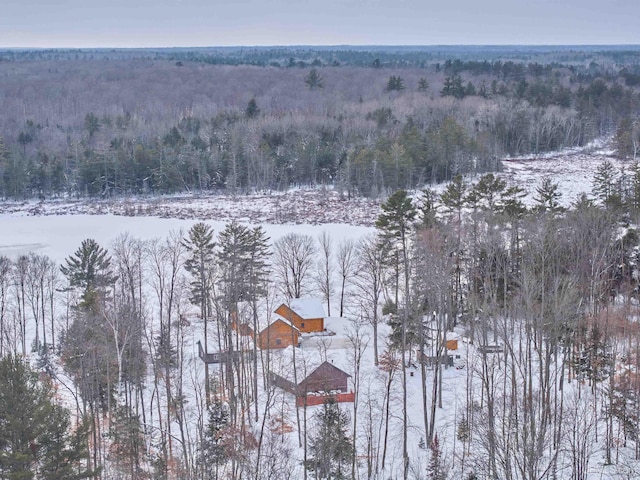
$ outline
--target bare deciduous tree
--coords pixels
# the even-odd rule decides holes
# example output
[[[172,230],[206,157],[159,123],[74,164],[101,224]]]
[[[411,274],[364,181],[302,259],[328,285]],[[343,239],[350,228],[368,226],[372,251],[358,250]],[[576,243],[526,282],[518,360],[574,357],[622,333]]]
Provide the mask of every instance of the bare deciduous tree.
[[[274,244],[274,265],[280,285],[281,291],[288,300],[295,298],[299,298],[306,292],[309,271],[312,266],[314,261],[315,247],[313,238],[308,235],[290,233],[285,236],[277,240]]]
[[[339,316],[343,317],[345,298],[345,290],[348,284],[351,280],[354,274],[357,263],[357,244],[353,240],[347,239],[340,242],[338,249],[338,253],[337,257],[338,261],[338,268],[341,282],[340,285],[340,311]]]
[[[317,270],[316,279],[318,287],[326,302],[327,308],[327,314],[331,317],[331,296],[333,292],[334,285],[333,280],[334,266],[332,260],[332,252],[333,242],[331,236],[324,230],[318,237],[318,242],[320,246],[320,251],[321,257],[317,264]]]

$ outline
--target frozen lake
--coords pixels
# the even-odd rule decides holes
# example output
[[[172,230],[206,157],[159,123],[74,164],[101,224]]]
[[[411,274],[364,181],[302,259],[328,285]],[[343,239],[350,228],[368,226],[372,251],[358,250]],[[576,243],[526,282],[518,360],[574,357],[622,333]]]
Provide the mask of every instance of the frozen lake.
[[[170,219],[153,217],[131,217],[111,215],[65,215],[29,216],[4,214],[0,216],[0,254],[13,258],[31,252],[47,255],[56,261],[61,262],[78,248],[82,240],[91,237],[107,249],[118,236],[127,232],[134,237],[141,239],[166,238],[170,232],[182,230],[186,233],[197,220]],[[310,235],[314,237],[325,231],[331,235],[336,242],[342,239],[356,239],[373,232],[373,228],[340,224],[308,225],[283,225],[263,224],[263,228],[272,241],[292,232]],[[204,221],[213,227],[216,233],[224,229],[226,223],[219,221]]]

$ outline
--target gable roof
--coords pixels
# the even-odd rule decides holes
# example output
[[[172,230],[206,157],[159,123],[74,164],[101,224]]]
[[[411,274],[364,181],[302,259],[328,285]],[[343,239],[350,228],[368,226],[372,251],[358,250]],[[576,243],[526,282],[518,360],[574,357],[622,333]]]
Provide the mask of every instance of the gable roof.
[[[310,378],[311,377],[317,373],[315,372],[320,372],[324,370],[333,370],[348,377],[351,377],[351,375],[341,369],[337,367],[332,363],[328,361],[324,361],[324,362],[315,368],[305,379],[305,380]]]
[[[277,318],[261,331],[260,334],[261,334],[269,329],[277,323],[280,322],[285,324],[285,325],[299,333],[300,333],[300,330],[293,324],[289,321],[278,315],[277,314]]]
[[[325,313],[322,302],[320,299],[313,297],[302,297],[300,298],[292,299],[288,304],[283,304],[287,306],[296,313],[303,319],[320,318],[325,318]]]
[[[323,361],[318,350],[295,349],[290,346],[277,352],[271,356],[270,371],[293,383],[295,378],[299,384],[313,375],[319,368],[325,364],[336,369],[350,377],[352,377],[342,369],[349,369],[349,361],[346,355],[339,355],[333,356]],[[294,376],[294,364],[293,360],[294,354],[296,359],[295,363],[296,371]]]

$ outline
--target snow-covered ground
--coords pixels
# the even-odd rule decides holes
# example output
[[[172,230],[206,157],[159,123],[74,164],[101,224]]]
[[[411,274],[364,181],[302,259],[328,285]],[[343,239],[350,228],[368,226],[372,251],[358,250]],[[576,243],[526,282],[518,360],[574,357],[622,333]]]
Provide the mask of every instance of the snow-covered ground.
[[[170,232],[182,230],[185,234],[198,219],[160,218],[153,216],[132,217],[109,214],[25,215],[21,213],[0,213],[0,254],[14,258],[18,255],[33,252],[47,255],[56,261],[61,262],[76,251],[83,239],[92,238],[105,247],[109,247],[118,236],[128,232],[133,237],[142,240],[167,237]],[[273,224],[263,223],[262,225],[268,237],[274,241],[292,232],[311,235],[315,237],[325,231],[337,239],[357,239],[374,230],[370,227],[328,223],[322,224]],[[207,220],[206,223],[212,226],[216,233],[224,229],[226,221]]]
[[[331,188],[310,188],[308,189],[292,189],[286,192],[255,193],[250,195],[187,194],[147,198],[122,198],[105,200],[87,199],[62,199],[42,201],[8,202],[0,202],[0,213],[21,215],[40,216],[79,214],[96,215],[112,214],[117,216],[138,217],[151,216],[163,218],[208,220],[220,222],[237,221],[250,224],[308,224],[312,225],[335,224],[345,224],[363,226],[372,226],[379,213],[379,200],[356,197],[349,198],[346,193],[341,193]]]
[[[561,205],[567,207],[574,203],[582,193],[590,194],[592,189],[594,174],[599,166],[605,161],[609,161],[616,167],[619,172],[621,168],[629,169],[634,162],[627,160],[621,160],[617,158],[607,142],[598,142],[583,148],[535,156],[509,158],[502,160],[503,170],[501,175],[511,184],[522,187],[527,193],[524,203],[532,204],[535,191],[543,178],[548,177],[559,186],[558,190],[562,195],[560,201]]]

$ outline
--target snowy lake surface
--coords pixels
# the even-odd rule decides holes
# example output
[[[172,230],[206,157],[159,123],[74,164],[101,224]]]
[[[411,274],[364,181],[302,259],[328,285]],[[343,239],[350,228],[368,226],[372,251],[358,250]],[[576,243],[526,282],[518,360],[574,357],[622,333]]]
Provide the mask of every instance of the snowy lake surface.
[[[31,252],[46,255],[60,263],[67,257],[74,253],[84,239],[92,238],[108,249],[112,242],[120,235],[128,233],[135,238],[141,239],[166,238],[170,232],[177,232],[181,230],[186,233],[197,220],[172,219],[152,217],[131,217],[112,215],[63,215],[31,216],[4,214],[0,216],[0,254],[12,258]],[[315,237],[325,231],[335,239],[358,239],[375,231],[372,227],[353,226],[341,224],[307,225],[281,225],[263,224],[262,226],[272,242],[290,233],[308,234]],[[224,229],[226,222],[218,221],[204,221],[213,227],[216,233]]]

